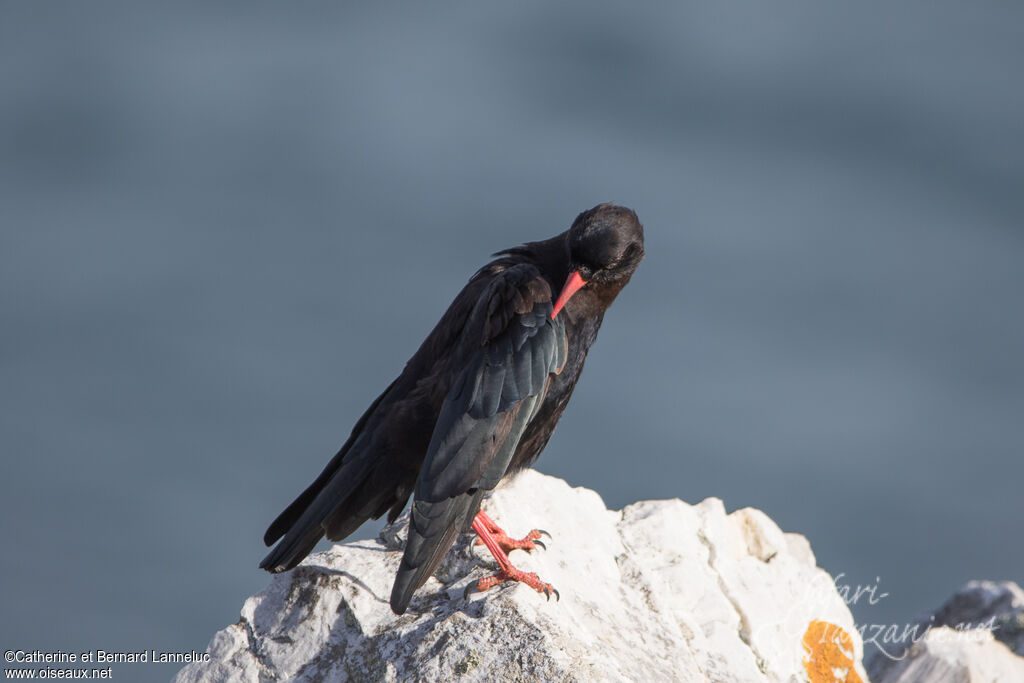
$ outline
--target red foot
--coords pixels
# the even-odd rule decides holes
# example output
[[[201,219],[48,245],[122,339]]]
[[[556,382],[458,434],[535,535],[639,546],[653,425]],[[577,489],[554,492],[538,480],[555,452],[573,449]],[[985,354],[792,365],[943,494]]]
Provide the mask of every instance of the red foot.
[[[539,547],[546,550],[546,545],[538,540],[544,535],[548,533],[541,530],[533,529],[523,539],[514,539],[508,536],[504,531],[500,530],[491,533],[495,540],[502,549],[506,553],[519,549],[531,551]],[[474,545],[484,545],[484,541],[478,538]]]
[[[476,592],[482,592],[507,581],[516,581],[526,584],[538,592],[545,594],[549,601],[552,594],[560,601],[560,593],[548,583],[541,580],[536,573],[524,572],[514,568],[503,570],[493,575],[479,579],[476,585]]]
[[[480,521],[490,533],[492,537],[498,545],[506,554],[513,550],[520,549],[531,551],[539,547],[546,550],[546,545],[538,540],[544,535],[551,537],[547,531],[535,529],[531,530],[523,539],[513,539],[488,516],[480,510],[475,519]],[[476,541],[475,545],[485,545],[482,537]]]
[[[551,585],[543,581],[534,573],[520,571],[513,566],[507,555],[508,550],[523,549],[531,550],[536,546],[545,547],[537,540],[543,532],[535,529],[522,540],[510,539],[500,527],[484,513],[480,510],[475,517],[472,526],[479,536],[478,544],[484,543],[499,565],[500,571],[494,575],[478,580],[475,585],[471,583],[466,590],[466,595],[476,591],[483,592],[496,585],[509,581],[522,582],[539,592],[543,593],[550,599],[552,593],[560,600],[560,595]]]

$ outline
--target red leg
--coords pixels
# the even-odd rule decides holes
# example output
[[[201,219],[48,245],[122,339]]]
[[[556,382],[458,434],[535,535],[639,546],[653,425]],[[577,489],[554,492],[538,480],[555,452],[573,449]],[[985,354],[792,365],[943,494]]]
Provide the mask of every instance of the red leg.
[[[551,536],[544,530],[532,529],[523,539],[514,539],[510,537],[487,515],[482,510],[477,513],[475,520],[480,520],[506,554],[517,549],[531,551],[539,547],[546,550],[545,544],[539,541],[542,535]],[[484,543],[482,537],[476,541],[476,546]]]
[[[524,583],[539,592],[545,593],[549,600],[552,593],[559,599],[559,593],[549,584],[543,581],[534,573],[520,571],[513,566],[506,553],[489,527],[497,528],[496,524],[488,517],[482,513],[478,513],[473,522],[472,527],[498,563],[500,571],[492,576],[485,577],[477,581],[475,591],[481,592],[506,581],[516,581]],[[467,589],[466,594],[473,592],[474,587],[471,583]]]

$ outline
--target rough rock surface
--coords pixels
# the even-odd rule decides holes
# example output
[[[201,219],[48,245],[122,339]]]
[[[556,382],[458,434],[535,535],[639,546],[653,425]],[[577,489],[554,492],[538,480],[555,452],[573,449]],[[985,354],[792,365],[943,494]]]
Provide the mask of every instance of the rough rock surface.
[[[931,683],[967,683],[971,681],[989,681],[1024,682],[1024,591],[1014,582],[970,581],[939,609],[917,622],[919,636],[899,647],[886,649],[888,654],[879,653],[872,658],[870,667],[872,678],[876,683],[908,683],[920,681]]]
[[[970,581],[933,614],[934,618],[929,620],[931,624],[954,628],[970,626],[980,627],[990,631],[995,639],[1003,643],[1013,652],[1024,657],[1024,590],[1014,582]]]
[[[930,630],[907,650],[902,659],[894,661],[879,678],[874,679],[876,683],[959,683],[992,682],[1018,683],[1024,681],[1024,659],[1014,654],[1002,643],[993,638],[992,632],[982,629],[976,629],[968,633],[945,627],[939,627]]]
[[[762,512],[747,508],[727,514],[721,500],[710,498],[695,506],[676,500],[638,502],[620,511],[609,511],[595,492],[528,470],[485,502],[484,509],[514,537],[538,526],[553,534],[546,551],[512,553],[512,560],[523,570],[535,571],[561,591],[561,602],[549,601],[524,585],[508,585],[464,599],[465,586],[497,568],[471,536],[462,537],[435,576],[418,592],[405,616],[394,616],[387,604],[405,532],[401,521],[383,532],[379,540],[339,545],[308,558],[297,570],[274,577],[267,589],[244,602],[240,621],[215,634],[209,646],[211,662],[193,664],[179,672],[176,681],[359,680],[480,680],[807,681],[803,639],[812,620],[837,625],[853,638],[851,682],[860,674],[861,643],[849,611],[828,574],[818,568],[805,537],[784,533]],[[847,674],[841,668],[831,680],[842,681]]]

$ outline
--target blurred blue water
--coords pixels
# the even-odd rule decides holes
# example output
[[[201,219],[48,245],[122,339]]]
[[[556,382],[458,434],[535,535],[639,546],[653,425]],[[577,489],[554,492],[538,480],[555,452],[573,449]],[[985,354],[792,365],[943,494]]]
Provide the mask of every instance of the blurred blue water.
[[[648,258],[609,314],[570,410],[537,467],[599,491],[611,507],[648,498],[721,496],[729,508],[759,506],[788,530],[808,534],[821,565],[853,584],[880,581],[889,596],[876,606],[855,605],[859,623],[904,623],[970,578],[1024,579],[1024,546],[1019,544],[1024,435],[1024,87],[1024,7],[1016,3],[628,5],[565,2],[489,6],[237,7],[11,3],[0,5],[0,486],[4,647],[202,650],[213,631],[235,620],[242,598],[266,586],[260,539],[267,522],[319,471],[369,401],[389,382],[470,274],[495,250],[557,233],[581,210],[608,199],[636,208],[647,229]]]

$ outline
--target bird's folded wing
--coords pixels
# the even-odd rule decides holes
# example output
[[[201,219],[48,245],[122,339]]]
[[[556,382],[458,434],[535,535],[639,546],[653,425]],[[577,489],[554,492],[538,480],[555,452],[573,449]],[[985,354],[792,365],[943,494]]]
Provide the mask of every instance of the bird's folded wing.
[[[415,490],[408,540],[392,593],[391,606],[396,613],[404,612],[414,591],[432,574],[459,532],[470,523],[484,492],[493,488],[506,472],[522,434],[539,409],[553,373],[560,373],[568,352],[565,326],[560,318],[552,319],[552,289],[532,265],[522,264],[502,271],[490,282],[466,324],[453,360],[460,369],[442,405]]]
[[[551,319],[552,306],[550,288],[533,266],[520,265],[502,273],[492,281],[467,324],[462,343],[469,347],[463,357],[465,361],[443,403],[415,490],[417,500],[436,502],[459,495],[476,488],[492,489],[504,474],[522,434],[539,407],[552,373],[560,372],[565,362],[567,351],[566,333],[561,318]]]

